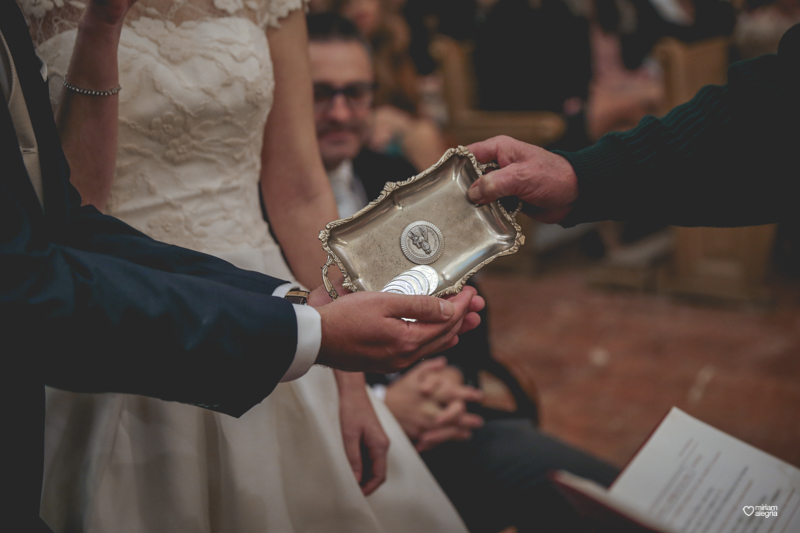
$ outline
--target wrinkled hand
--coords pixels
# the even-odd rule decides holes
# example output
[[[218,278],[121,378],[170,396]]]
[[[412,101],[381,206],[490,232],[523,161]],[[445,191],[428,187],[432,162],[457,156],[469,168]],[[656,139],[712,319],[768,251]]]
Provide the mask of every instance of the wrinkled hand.
[[[466,286],[459,295],[443,299],[426,296],[412,296],[375,292],[359,292],[343,296],[333,302],[317,289],[309,296],[309,303],[319,311],[322,323],[322,342],[316,363],[337,369],[368,372],[389,373],[407,368],[420,358],[445,350],[458,342],[458,335],[476,327],[481,322],[477,312],[483,308],[484,302],[472,287]],[[416,319],[416,322],[403,321],[402,317]]]
[[[506,136],[501,136],[467,146],[480,162],[498,161],[500,168],[483,176],[472,185],[468,192],[469,197],[474,203],[483,204],[508,196],[516,196],[528,204],[523,210],[537,220],[547,223],[556,223],[561,221],[569,212],[578,195],[577,178],[573,168],[565,158],[541,148],[521,142]],[[538,209],[525,209],[531,206]]]
[[[467,402],[477,402],[483,398],[481,391],[463,384],[463,377],[458,369],[448,365],[445,357],[438,357],[421,363],[387,387],[385,402],[419,452],[428,450],[443,442],[450,440],[465,440],[470,438],[473,429],[482,426],[483,421],[480,416],[467,412],[466,407]]]
[[[135,4],[137,0],[93,0],[88,6],[84,14],[84,18],[92,18],[97,21],[112,25],[120,25],[123,21],[130,8]]]
[[[390,442],[379,421],[367,394],[364,375],[360,373],[335,372],[339,394],[339,405],[340,421],[346,455],[364,495],[369,495],[386,480],[387,455]]]

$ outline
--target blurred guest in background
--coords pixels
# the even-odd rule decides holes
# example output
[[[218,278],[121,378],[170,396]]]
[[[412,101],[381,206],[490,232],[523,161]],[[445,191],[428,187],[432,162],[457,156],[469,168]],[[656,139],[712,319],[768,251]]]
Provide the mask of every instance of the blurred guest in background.
[[[495,532],[512,524],[521,533],[536,531],[583,531],[579,519],[555,492],[545,476],[549,469],[564,469],[607,485],[615,478],[616,469],[541,432],[536,427],[537,409],[510,373],[491,356],[485,312],[479,331],[463,336],[459,345],[442,353],[443,357],[426,361],[402,375],[386,376],[375,374],[367,376],[412,441],[472,532]],[[414,176],[415,170],[405,159],[375,153],[363,147],[368,127],[373,75],[366,43],[350,22],[332,14],[312,16],[308,19],[311,67],[315,90],[315,123],[320,150],[342,217],[350,216],[379,195],[386,181],[399,181]],[[517,408],[513,413],[497,411],[480,406],[479,371],[487,371],[502,380],[513,395]]]
[[[564,114],[568,121],[567,133],[557,145],[570,149],[579,149],[590,144],[586,131],[586,105],[592,72],[588,22],[585,18],[573,15],[564,2],[557,0],[540,0],[536,2],[525,0],[480,0],[478,3],[482,20],[475,38],[474,60],[480,108],[493,111],[518,111],[529,110],[552,111]]]
[[[640,66],[658,40],[664,37],[673,37],[685,42],[692,42],[717,36],[730,36],[735,24],[734,8],[728,0],[595,0],[598,21],[605,31],[617,33],[621,40],[623,61],[627,68],[634,69]]]
[[[409,52],[420,75],[427,76],[434,72],[438,66],[432,57],[429,50],[432,39],[437,35],[443,35],[462,42],[475,40],[479,21],[477,0],[401,0],[402,7],[401,11],[410,29],[411,37]]]
[[[800,22],[800,0],[763,0],[747,2],[744,9],[738,16],[735,30],[733,36],[733,41],[739,57],[744,59],[777,52],[779,42],[784,33],[791,27]]]
[[[611,131],[618,131],[631,128],[645,115],[655,113],[663,99],[663,82],[659,65],[654,61],[646,61],[635,69],[628,69],[624,64],[619,32],[605,29],[596,13],[592,15],[590,32],[591,38],[593,76],[590,92],[589,125],[591,139],[596,139]]]
[[[420,112],[420,79],[409,51],[410,41],[410,30],[403,17],[379,0],[341,0],[336,8],[342,15],[354,22],[371,46],[375,75],[374,108],[374,121],[369,140],[369,146],[379,152],[404,156],[419,168],[425,168],[435,163],[448,146],[437,124],[429,117],[422,116]]]
[[[661,66],[650,55],[656,42],[665,37],[672,37],[685,42],[693,42],[713,37],[730,35],[734,25],[733,7],[727,1],[713,0],[653,0],[595,0],[592,17],[592,38],[594,77],[592,85],[590,118],[591,136],[594,140],[611,131],[620,131],[632,128],[644,115],[658,113],[664,96]]]

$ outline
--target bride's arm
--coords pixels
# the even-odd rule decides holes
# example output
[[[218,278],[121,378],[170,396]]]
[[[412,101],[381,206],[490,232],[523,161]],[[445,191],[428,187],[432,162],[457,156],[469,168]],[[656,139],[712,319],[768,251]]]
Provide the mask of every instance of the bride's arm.
[[[102,210],[110,194],[116,160],[118,112],[118,95],[100,96],[81,94],[64,88],[56,115],[56,119],[63,148],[71,169],[71,181],[81,194],[83,204],[92,204]],[[66,79],[72,86],[95,91],[106,91],[119,85],[117,54],[121,29],[125,15],[136,0],[96,0],[89,3],[80,21],[75,44]]]
[[[312,85],[309,63],[306,25],[303,10],[296,10],[281,22],[280,28],[268,30],[275,80],[274,102],[266,125],[262,155],[261,188],[272,228],[296,278],[308,287],[317,287],[321,281],[321,267],[327,258],[318,239],[319,231],[329,222],[338,218],[335,200],[321,161],[314,127]],[[385,479],[389,441],[378,420],[366,392],[364,374],[336,371],[342,432],[346,454],[351,467],[365,494],[373,492]],[[362,456],[362,445],[368,457]]]
[[[308,287],[315,287],[321,283],[321,268],[327,257],[318,239],[319,233],[327,223],[338,218],[335,200],[322,164],[317,144],[312,112],[313,106],[312,85],[309,66],[307,36],[303,10],[297,10],[281,21],[281,28],[269,28],[268,33],[275,78],[274,102],[266,125],[262,155],[261,188],[272,228],[297,279]]]

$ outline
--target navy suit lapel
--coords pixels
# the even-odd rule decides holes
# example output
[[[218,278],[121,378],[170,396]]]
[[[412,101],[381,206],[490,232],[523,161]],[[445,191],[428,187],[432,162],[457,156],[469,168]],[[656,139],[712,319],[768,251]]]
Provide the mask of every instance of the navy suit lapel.
[[[11,193],[29,215],[31,222],[34,226],[41,226],[44,222],[43,214],[23,161],[16,134],[7,105],[3,100],[0,104],[0,157],[0,175]]]
[[[62,151],[50,104],[48,88],[40,73],[40,62],[35,53],[24,18],[13,0],[0,0],[0,27],[11,51],[21,87],[23,91],[39,149],[44,191],[44,202],[47,224],[52,230],[62,226],[69,212],[69,169]],[[19,197],[29,212],[36,211],[41,218],[41,210],[27,176],[7,106],[3,105],[0,114],[3,160],[11,163],[10,168],[4,164],[3,172],[10,171],[15,181],[21,179],[22,183],[14,183],[13,188],[19,191]],[[35,205],[35,211],[31,206],[31,200]]]

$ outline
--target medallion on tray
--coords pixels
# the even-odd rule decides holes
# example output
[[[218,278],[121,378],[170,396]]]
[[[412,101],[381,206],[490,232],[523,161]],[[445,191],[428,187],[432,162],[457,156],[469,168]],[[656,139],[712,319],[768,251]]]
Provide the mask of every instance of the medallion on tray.
[[[440,296],[458,293],[470,276],[497,257],[515,253],[525,241],[516,219],[516,213],[508,213],[498,201],[478,206],[467,198],[467,189],[492,165],[481,165],[465,147],[447,150],[439,162],[423,172],[404,181],[386,183],[380,196],[353,216],[329,223],[319,235],[329,259],[323,267],[323,281],[332,298],[338,296],[327,275],[328,268],[335,264],[344,275],[344,287],[351,291],[381,291],[402,294],[418,294]]]

